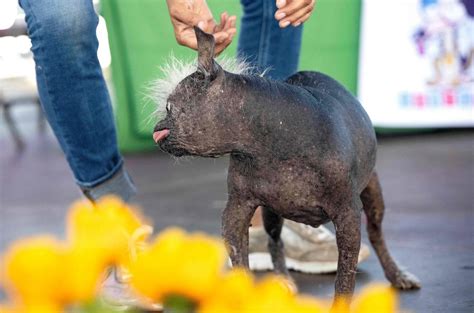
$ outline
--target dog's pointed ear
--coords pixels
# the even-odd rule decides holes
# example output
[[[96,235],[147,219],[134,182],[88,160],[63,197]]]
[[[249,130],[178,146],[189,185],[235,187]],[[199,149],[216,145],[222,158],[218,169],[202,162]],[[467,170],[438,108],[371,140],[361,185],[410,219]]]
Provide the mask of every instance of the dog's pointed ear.
[[[214,36],[203,31],[199,27],[195,26],[194,28],[197,40],[198,50],[198,70],[206,76],[216,77],[215,76],[219,70],[219,66],[217,64],[214,60],[215,46],[215,41]]]

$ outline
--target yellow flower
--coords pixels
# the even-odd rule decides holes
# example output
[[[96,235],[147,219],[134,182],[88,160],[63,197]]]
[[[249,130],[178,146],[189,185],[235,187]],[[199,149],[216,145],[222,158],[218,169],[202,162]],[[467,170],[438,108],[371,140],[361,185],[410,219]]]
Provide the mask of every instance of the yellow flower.
[[[61,308],[54,304],[46,305],[42,304],[44,305],[36,305],[24,306],[20,305],[16,306],[0,306],[0,313],[63,313],[63,310]]]
[[[2,304],[4,303],[0,304],[0,313],[12,313],[19,312],[18,309],[14,308],[13,306],[8,304]]]
[[[79,247],[69,247],[49,236],[41,236],[15,242],[7,252],[5,258],[5,286],[8,293],[15,304],[23,306],[21,312],[26,312],[26,308],[32,312],[41,310],[45,312],[53,311],[69,304],[90,301],[96,294],[97,288],[104,276],[105,266],[86,250]]]
[[[43,311],[52,311],[55,306],[63,307],[69,304],[85,302],[91,300],[95,295],[108,265],[121,263],[129,264],[131,248],[139,243],[144,242],[151,230],[143,231],[143,226],[139,217],[120,201],[111,197],[106,197],[94,206],[88,202],[78,202],[71,209],[68,219],[68,232],[69,242],[65,244],[47,236],[23,240],[12,245],[5,258],[6,270],[5,284],[8,291],[15,304],[23,305],[22,312],[29,308],[36,310],[40,307],[44,307]]]
[[[69,287],[65,292],[65,301],[70,302],[78,302],[90,300],[96,293],[100,279],[103,275],[105,269],[112,264],[126,266],[121,272],[126,272],[132,257],[136,257],[138,246],[143,244],[152,231],[152,227],[143,225],[142,219],[133,209],[114,196],[105,196],[94,204],[87,201],[77,202],[72,206],[67,219],[67,229],[69,242],[68,261],[71,270],[66,279]]]
[[[254,283],[251,275],[242,269],[233,269],[221,279],[211,297],[205,300],[199,308],[198,313],[264,313],[268,312],[283,313],[303,313],[310,312],[314,313],[323,312],[321,305],[310,297],[297,297],[289,286],[285,278],[273,275],[268,276],[258,283]]]
[[[294,304],[293,305],[293,311],[291,312],[300,313],[319,313],[326,312],[325,307],[322,303],[315,299],[311,297],[307,296],[298,296],[295,300]]]
[[[342,296],[341,297],[337,297],[334,302],[334,303],[331,308],[331,313],[350,313],[350,301],[348,301],[346,297]]]
[[[252,275],[243,269],[236,268],[225,274],[217,284],[212,296],[205,299],[199,308],[197,313],[240,313],[244,311],[250,298],[254,296],[254,283]]]
[[[63,287],[62,298],[62,302],[67,304],[76,303],[83,303],[92,300],[96,295],[101,283],[105,278],[107,268],[102,261],[89,251],[90,250],[80,246],[69,246],[65,252],[64,259],[65,269],[61,283]]]
[[[117,264],[128,265],[130,262],[130,258],[134,251],[135,246],[144,242],[152,231],[143,232],[143,222],[141,217],[130,207],[117,198],[112,196],[106,196],[94,204],[87,201],[78,202],[73,205],[69,213],[67,220],[67,226],[68,238],[74,247],[80,246],[82,250],[87,250],[106,265]]]
[[[5,256],[5,275],[4,282],[7,292],[13,301],[19,303],[29,306],[49,306],[60,301],[63,287],[61,283],[64,265],[64,254],[62,244],[50,236],[42,236],[34,238],[22,240],[14,244],[7,252]]]
[[[257,284],[255,291],[256,296],[253,300],[255,301],[249,303],[251,310],[258,309],[258,312],[272,312],[279,313],[288,312],[292,300],[294,295],[282,278],[273,275],[269,275]]]
[[[292,289],[288,284],[285,278],[274,275],[269,275],[260,281],[256,286],[254,290],[254,295],[247,304],[246,312],[258,312],[262,313],[266,312],[285,313],[290,313],[294,312],[297,313],[301,311],[306,312],[310,311],[313,312],[320,312],[318,305],[305,299],[307,298],[301,299],[297,298]]]
[[[167,296],[182,296],[194,301],[198,302],[210,296],[220,276],[226,257],[225,248],[221,241],[202,234],[186,234],[181,229],[171,228],[158,235],[154,243],[146,250],[138,256],[136,262],[132,263],[131,269],[132,279],[131,284],[141,295],[157,301],[164,301]]]
[[[382,284],[375,284],[365,288],[358,297],[354,300],[353,309],[353,313],[394,313],[398,312],[398,306],[396,294],[394,290],[390,287]]]

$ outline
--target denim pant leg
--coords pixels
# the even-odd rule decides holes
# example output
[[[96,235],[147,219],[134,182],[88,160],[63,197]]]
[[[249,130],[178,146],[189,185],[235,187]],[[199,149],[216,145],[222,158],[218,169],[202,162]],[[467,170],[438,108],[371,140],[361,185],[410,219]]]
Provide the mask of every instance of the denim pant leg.
[[[246,60],[261,70],[267,70],[266,76],[276,80],[282,80],[293,74],[297,71],[301,46],[302,32],[303,28],[302,25],[298,27],[289,26],[283,29],[279,27],[278,22],[274,17],[276,10],[276,0],[240,0],[244,11],[241,21],[241,27],[237,52],[239,58]]]
[[[25,11],[28,30],[32,43],[39,93],[43,109],[73,172],[77,183],[89,199],[94,200],[107,193],[114,193],[126,200],[135,193],[135,186],[123,167],[123,161],[118,149],[113,114],[110,99],[97,56],[98,41],[96,35],[98,19],[93,7],[92,0],[20,0],[20,4]]]

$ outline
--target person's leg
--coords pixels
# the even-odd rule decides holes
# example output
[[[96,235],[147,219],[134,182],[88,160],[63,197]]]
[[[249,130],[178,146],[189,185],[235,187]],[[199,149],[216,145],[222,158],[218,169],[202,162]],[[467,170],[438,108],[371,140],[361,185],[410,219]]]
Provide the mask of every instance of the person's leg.
[[[24,10],[36,66],[38,88],[42,106],[49,122],[64,152],[77,183],[89,199],[94,200],[106,194],[115,194],[127,201],[135,192],[135,187],[123,166],[123,161],[118,149],[113,114],[110,99],[97,56],[98,43],[96,33],[98,18],[93,7],[92,0],[20,0],[20,4]]]
[[[266,76],[276,80],[283,80],[297,71],[300,52],[303,26],[295,27],[290,26],[283,29],[279,27],[278,22],[274,17],[276,10],[276,0],[241,0],[244,13],[241,22],[240,36],[238,42],[238,57],[246,61],[262,70],[267,70]]]

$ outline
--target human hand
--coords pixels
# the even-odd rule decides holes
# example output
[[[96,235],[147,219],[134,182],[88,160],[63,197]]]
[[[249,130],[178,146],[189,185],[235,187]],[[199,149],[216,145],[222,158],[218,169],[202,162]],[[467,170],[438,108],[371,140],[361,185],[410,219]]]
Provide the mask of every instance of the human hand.
[[[275,13],[275,17],[279,22],[279,27],[284,28],[291,24],[291,25],[296,27],[300,25],[307,20],[308,20],[313,11],[315,3],[315,0],[276,0],[276,4],[278,9]]]
[[[220,23],[216,24],[212,14],[205,0],[167,0],[168,7],[177,42],[181,45],[197,50],[197,39],[193,27],[197,26],[207,33],[213,34],[216,43],[215,50],[216,56],[221,52],[231,43],[236,32],[235,21],[236,23],[236,16],[230,16],[225,12],[220,15]]]

